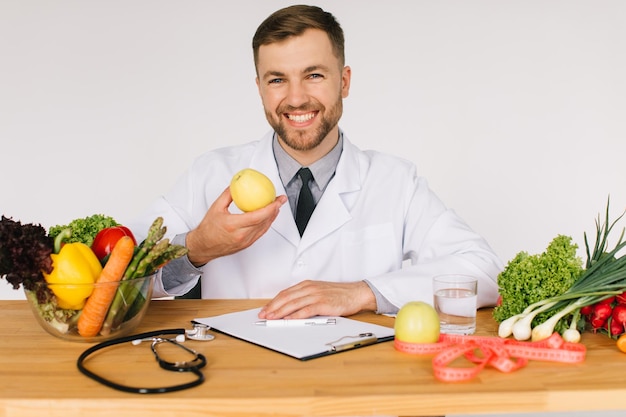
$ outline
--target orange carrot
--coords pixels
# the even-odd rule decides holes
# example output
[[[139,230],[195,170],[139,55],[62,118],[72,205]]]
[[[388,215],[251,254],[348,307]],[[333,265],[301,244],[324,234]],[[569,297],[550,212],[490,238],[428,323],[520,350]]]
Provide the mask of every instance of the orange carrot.
[[[111,283],[118,282],[122,279],[123,275],[133,256],[135,245],[132,238],[128,236],[122,236],[115,245],[97,281],[97,285],[85,304],[77,323],[77,327],[80,335],[84,337],[92,337],[97,335],[103,324],[108,310],[117,290],[117,286],[112,284],[108,285],[105,283]]]

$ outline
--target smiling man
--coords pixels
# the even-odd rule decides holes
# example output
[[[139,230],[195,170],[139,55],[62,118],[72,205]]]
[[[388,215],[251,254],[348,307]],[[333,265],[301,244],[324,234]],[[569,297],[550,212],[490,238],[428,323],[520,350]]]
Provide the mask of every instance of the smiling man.
[[[145,236],[148,226],[156,216],[162,216],[175,243],[187,245],[189,255],[167,264],[156,286],[156,296],[186,294],[201,280],[201,297],[206,298],[270,298],[258,316],[263,319],[302,318],[318,315],[348,315],[365,310],[394,314],[405,303],[418,300],[432,303],[432,276],[447,273],[469,274],[478,277],[478,306],[494,305],[497,297],[496,277],[503,266],[485,240],[439,200],[410,161],[373,151],[360,151],[338,126],[350,88],[351,68],[344,63],[344,33],[333,15],[314,6],[291,6],[273,13],[258,28],[253,39],[253,48],[257,86],[271,131],[258,141],[208,152],[198,158],[170,192],[156,201],[132,229],[138,237]],[[280,194],[272,204],[253,212],[241,213],[233,204],[228,185],[233,175],[243,168],[252,168],[267,174]],[[313,211],[304,223],[299,222],[299,202],[308,201]]]
[[[328,35],[320,29],[306,29],[300,36],[292,37],[269,44],[260,44],[256,53],[257,83],[265,111],[267,120],[276,133],[278,141],[284,150],[304,167],[320,159],[335,147],[339,138],[339,130],[338,123],[343,111],[343,99],[348,96],[351,72],[349,67],[344,67],[342,58],[334,51]]]

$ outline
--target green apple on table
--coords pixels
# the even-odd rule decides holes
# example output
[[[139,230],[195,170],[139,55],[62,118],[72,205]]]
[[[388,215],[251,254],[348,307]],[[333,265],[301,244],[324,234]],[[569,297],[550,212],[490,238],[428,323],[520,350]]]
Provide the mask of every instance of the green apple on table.
[[[440,323],[438,314],[432,306],[424,302],[418,301],[413,301],[405,304],[397,313],[394,326],[395,334],[395,338],[401,342],[412,343],[434,343],[439,340],[440,332]]]

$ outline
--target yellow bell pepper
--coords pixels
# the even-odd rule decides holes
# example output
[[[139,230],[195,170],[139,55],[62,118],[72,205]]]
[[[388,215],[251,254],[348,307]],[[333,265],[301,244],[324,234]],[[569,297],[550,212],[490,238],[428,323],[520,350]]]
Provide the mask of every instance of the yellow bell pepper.
[[[98,259],[89,246],[78,242],[65,244],[61,247],[60,242],[63,238],[63,231],[59,236],[56,243],[56,253],[51,254],[53,271],[49,274],[43,273],[44,277],[50,288],[57,298],[59,308],[78,310],[82,309],[86,300],[92,293],[94,284],[102,271],[102,267]]]

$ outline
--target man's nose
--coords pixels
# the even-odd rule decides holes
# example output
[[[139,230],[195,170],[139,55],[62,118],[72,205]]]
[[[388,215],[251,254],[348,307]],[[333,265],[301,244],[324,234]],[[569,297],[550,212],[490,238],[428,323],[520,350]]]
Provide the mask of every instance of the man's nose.
[[[286,102],[291,106],[296,108],[307,102],[308,102],[308,94],[305,86],[301,82],[296,83],[292,82],[289,86],[287,93]]]

